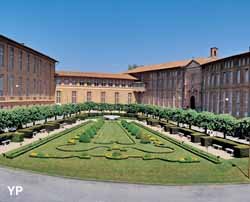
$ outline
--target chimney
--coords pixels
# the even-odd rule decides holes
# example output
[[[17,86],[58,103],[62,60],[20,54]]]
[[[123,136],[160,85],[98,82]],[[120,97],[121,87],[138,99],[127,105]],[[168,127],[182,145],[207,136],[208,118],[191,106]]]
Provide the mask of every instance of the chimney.
[[[218,56],[218,48],[214,47],[210,48],[210,57],[213,57],[211,58],[216,57]]]

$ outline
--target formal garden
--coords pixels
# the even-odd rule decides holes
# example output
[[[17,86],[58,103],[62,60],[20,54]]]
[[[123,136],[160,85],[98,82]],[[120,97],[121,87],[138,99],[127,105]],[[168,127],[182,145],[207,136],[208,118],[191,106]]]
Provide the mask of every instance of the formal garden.
[[[247,140],[249,136],[250,118],[236,119],[229,115],[217,115],[207,112],[198,112],[191,110],[171,109],[139,104],[127,105],[119,105],[88,103],[82,104],[74,104],[47,106],[38,106],[26,108],[17,108],[10,110],[0,110],[0,116],[2,133],[0,135],[0,144],[7,141],[22,143],[25,139],[30,139],[37,133],[44,130],[49,134],[64,125],[71,125],[81,120],[79,124],[47,136],[28,144],[2,154],[0,158],[0,165],[34,171],[48,174],[76,178],[139,183],[162,184],[223,183],[249,183],[247,172],[249,146],[226,138],[232,136]],[[234,158],[227,160],[173,138],[151,128],[153,127],[160,128],[170,134],[181,134],[189,137],[191,142],[206,147],[218,144],[224,150],[230,149]],[[223,137],[213,137],[208,134],[209,130],[222,132]],[[105,120],[103,115],[119,115],[118,120]],[[193,126],[202,129],[196,131]],[[0,145],[0,147],[8,147],[4,145]]]

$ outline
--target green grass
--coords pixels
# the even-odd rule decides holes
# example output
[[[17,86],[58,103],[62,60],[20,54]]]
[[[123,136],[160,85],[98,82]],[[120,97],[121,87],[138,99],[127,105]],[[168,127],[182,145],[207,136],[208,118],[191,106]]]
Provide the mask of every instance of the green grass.
[[[96,136],[94,141],[100,143],[104,143],[117,142],[127,144],[133,144],[133,143],[126,134],[116,121],[111,121],[108,123],[104,124],[104,126],[99,130],[97,138]]]
[[[58,175],[83,179],[91,179],[129,182],[136,183],[163,184],[182,184],[205,183],[250,183],[242,171],[246,172],[247,164],[247,159],[222,160],[222,164],[215,164],[195,155],[176,145],[141,128],[143,132],[162,141],[167,148],[163,148],[157,147],[152,144],[141,144],[139,140],[132,136],[129,138],[124,130],[115,122],[105,122],[104,126],[99,130],[97,135],[91,141],[91,143],[79,143],[78,140],[76,145],[67,145],[68,140],[82,134],[84,130],[90,127],[93,123],[85,125],[73,131],[16,158],[12,159],[8,159],[1,156],[0,161],[1,165],[30,170],[51,175]],[[121,152],[129,156],[143,156],[151,151],[155,157],[177,160],[184,157],[194,157],[199,159],[200,163],[190,163],[168,162],[160,160],[143,160],[140,158],[129,158],[125,160],[109,160],[104,157],[93,157],[98,155],[102,156],[106,154],[108,149],[114,147],[124,148],[128,151]],[[60,157],[75,155],[79,155],[86,153],[92,156],[91,159],[70,158],[68,159],[32,158],[29,156],[31,152],[41,152]],[[112,141],[130,144],[107,144]],[[104,144],[94,144],[97,140]],[[83,151],[94,147],[99,147],[88,151]],[[64,149],[68,151],[61,151],[56,148]],[[232,164],[235,164],[239,167],[233,167]],[[139,150],[145,150],[146,152]]]

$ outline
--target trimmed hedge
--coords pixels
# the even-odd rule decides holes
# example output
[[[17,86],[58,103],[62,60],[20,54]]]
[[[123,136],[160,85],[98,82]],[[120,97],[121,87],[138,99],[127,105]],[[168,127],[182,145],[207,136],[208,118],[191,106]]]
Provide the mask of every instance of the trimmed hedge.
[[[175,126],[170,126],[169,129],[169,133],[172,134],[178,134],[179,130],[179,128]]]
[[[0,134],[0,143],[1,145],[2,141],[9,140],[11,140],[15,132],[10,132],[6,133]]]
[[[26,129],[21,129],[16,132],[23,133],[24,138],[32,138],[33,136],[33,130],[32,130],[28,128]]]
[[[202,136],[203,137],[200,137],[202,147],[203,146],[207,146],[205,147],[210,146],[212,145],[212,137],[208,136]]]
[[[163,135],[160,133],[142,125],[138,123],[133,122],[134,124],[139,126],[162,138],[165,139],[170,142],[188,151],[192,153],[216,164],[221,163],[221,162],[218,158],[213,155],[207,153],[201,150],[195,148],[191,146],[186,144],[182,144],[182,143],[174,139],[167,136]]]
[[[17,132],[13,134],[11,141],[14,142],[22,142],[24,139],[24,134],[23,133],[19,133]]]
[[[201,141],[201,137],[205,137],[206,135],[205,134],[196,132],[197,133],[194,133],[190,134],[191,138],[191,142],[196,143],[200,143]]]
[[[178,132],[180,132],[184,134],[184,136],[187,136],[193,134],[191,133],[195,133],[195,131],[187,128],[178,128]]]
[[[45,124],[44,125],[45,130],[49,132],[55,130],[55,129],[59,129],[60,128],[60,124],[56,122],[47,122],[49,123]]]
[[[26,145],[22,147],[6,153],[5,156],[7,158],[8,158],[12,159],[17,157],[25,153],[41,146],[53,140],[69,133],[91,122],[89,121],[84,123],[69,129],[67,129],[61,132],[51,136],[45,138],[41,140],[39,140],[28,145]]]
[[[148,125],[156,126],[159,125],[159,120],[154,119],[150,118],[146,119]]]
[[[248,157],[249,155],[249,146],[244,144],[237,143],[233,141],[217,137],[213,137],[212,140],[212,144],[216,144],[222,146],[223,149],[229,148],[234,150],[234,156],[237,157]]]
[[[249,147],[245,145],[237,145],[239,146],[235,146],[234,149],[234,156],[239,158],[242,157],[249,157]]]

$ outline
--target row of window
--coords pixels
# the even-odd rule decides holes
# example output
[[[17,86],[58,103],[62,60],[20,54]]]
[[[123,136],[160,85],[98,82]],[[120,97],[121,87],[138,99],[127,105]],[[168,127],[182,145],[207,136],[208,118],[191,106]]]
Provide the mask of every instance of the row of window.
[[[41,76],[42,72],[47,71],[44,69],[50,69],[51,71],[52,65],[50,64],[48,64],[44,61],[38,57],[35,56],[29,53],[26,54],[26,61],[24,58],[24,51],[20,49],[18,51],[18,68],[21,72],[23,70],[24,60],[26,63],[26,68],[27,72],[31,72],[40,74]],[[15,51],[14,47],[9,47],[8,56],[8,65],[7,65],[9,69],[14,69],[15,63],[15,56],[14,51]],[[0,67],[4,66],[5,65],[4,56],[5,51],[4,46],[3,44],[0,44]],[[43,67],[47,67],[48,68],[43,68]]]
[[[62,99],[61,101],[62,95],[62,91],[56,91],[56,103],[62,103]],[[77,103],[77,93],[76,91],[72,91],[71,94],[71,102],[73,103]],[[86,101],[89,102],[94,101],[92,97],[92,93],[93,92],[90,91],[86,92]],[[120,102],[120,94],[119,92],[115,92],[114,97],[115,104],[119,104]],[[100,102],[102,103],[106,103],[106,92],[101,92],[100,98]],[[132,102],[132,93],[128,93],[128,102],[126,103],[131,104]]]
[[[26,79],[25,88],[25,92],[26,96],[35,95],[47,95],[49,91],[49,82],[35,79],[28,79],[30,78]],[[10,96],[12,96],[14,95],[15,87],[17,90],[17,95],[19,96],[23,96],[24,94],[23,84],[25,80],[21,77],[18,77],[17,79],[17,83],[15,86],[14,82],[15,84],[14,76],[10,75],[9,75],[7,79],[7,87],[8,93],[6,93]],[[5,81],[4,83],[4,78],[1,74],[0,77],[0,96],[3,96],[4,94],[4,87]]]
[[[206,69],[206,70],[211,72],[211,71],[215,72],[217,71],[221,71],[221,69],[228,69],[232,68],[236,66],[237,67],[241,67],[245,66],[250,65],[250,57],[241,57],[243,58],[235,59],[230,59],[223,62],[217,63],[212,64],[207,66]]]
[[[58,85],[65,84],[63,85],[68,85],[72,84],[70,85],[74,86],[78,85],[83,86],[92,86],[113,87],[124,87],[129,86],[127,87],[132,87],[132,82],[124,80],[115,80],[97,79],[89,79],[77,80],[61,79],[57,78],[56,80],[56,84]]]
[[[208,92],[203,94],[203,108],[204,110],[213,112],[218,113],[227,113],[232,114],[236,116],[240,116],[240,113],[241,107],[244,114],[244,116],[249,116],[249,93],[248,91],[242,92],[243,100],[239,99],[241,98],[241,92],[239,91],[234,92],[232,91],[223,91],[221,95],[219,92],[210,93]],[[235,106],[235,110],[233,113],[233,106]],[[235,98],[234,104],[233,101],[233,95]]]
[[[209,87],[212,86],[217,86],[217,87],[221,85],[233,84],[233,78],[234,74],[233,71],[228,71],[220,74],[218,73],[212,73],[211,75],[205,76],[204,77],[204,82],[205,86]],[[235,78],[236,76],[235,83],[238,84],[245,83],[249,83],[249,69],[245,69],[241,70],[237,70],[235,73]],[[241,73],[242,71],[242,75],[241,77]]]

